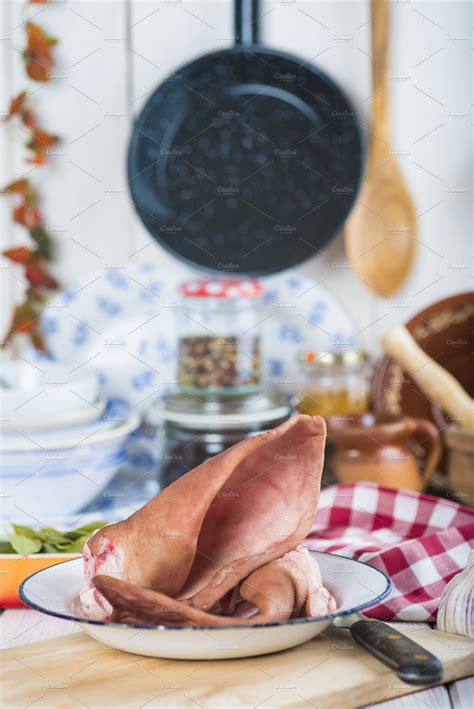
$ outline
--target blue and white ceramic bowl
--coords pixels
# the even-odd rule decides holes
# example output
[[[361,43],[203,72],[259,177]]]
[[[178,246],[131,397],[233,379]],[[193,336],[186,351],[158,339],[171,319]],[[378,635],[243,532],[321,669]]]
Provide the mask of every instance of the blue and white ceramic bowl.
[[[100,493],[111,480],[127,457],[126,445],[129,435],[138,427],[138,416],[130,415],[124,420],[100,421],[89,425],[55,432],[30,432],[26,435],[0,435],[0,496],[2,500],[3,518],[17,522],[47,524],[50,517],[78,512]]]

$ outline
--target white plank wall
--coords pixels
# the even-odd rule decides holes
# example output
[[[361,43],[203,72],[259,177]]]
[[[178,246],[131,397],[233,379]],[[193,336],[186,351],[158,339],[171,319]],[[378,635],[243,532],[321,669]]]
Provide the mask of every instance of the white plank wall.
[[[46,128],[63,136],[63,142],[46,168],[37,169],[35,176],[44,194],[44,211],[58,247],[56,273],[65,285],[105,265],[143,260],[156,261],[163,269],[182,268],[151,241],[131,209],[126,183],[125,156],[131,118],[138,112],[155,86],[181,64],[206,51],[230,45],[232,32],[232,5],[230,0],[59,0],[43,6],[18,0],[2,0],[0,7],[0,112],[6,112],[9,98],[24,87],[34,92],[34,105]],[[470,102],[472,79],[470,35],[472,4],[467,0],[415,1],[395,0],[392,4],[392,106],[394,147],[416,201],[419,229],[417,265],[404,289],[395,297],[384,301],[371,296],[348,268],[340,235],[326,251],[306,264],[303,269],[339,297],[356,319],[368,346],[375,346],[382,331],[391,322],[404,321],[428,303],[472,287],[472,223],[470,185],[472,168]],[[262,40],[316,62],[347,90],[367,128],[370,111],[370,32],[368,2],[362,0],[321,2],[317,0],[263,0]],[[34,14],[50,33],[59,37],[57,77],[45,87],[26,80],[20,51],[24,45],[23,22]],[[0,129],[0,179],[2,184],[27,170],[21,160],[21,138],[3,125]],[[4,328],[12,302],[21,296],[20,272],[4,263],[0,271],[2,295],[1,324]],[[21,228],[12,228],[6,197],[0,200],[0,248],[24,239]]]

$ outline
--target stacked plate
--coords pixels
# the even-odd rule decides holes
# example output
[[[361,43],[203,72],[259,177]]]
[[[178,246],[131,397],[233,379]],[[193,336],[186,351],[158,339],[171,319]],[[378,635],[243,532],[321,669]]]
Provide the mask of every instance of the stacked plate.
[[[47,526],[50,518],[78,513],[107,486],[127,456],[126,446],[128,437],[138,426],[138,418],[128,413],[106,410],[105,401],[100,394],[99,380],[96,373],[85,366],[73,370],[63,365],[45,361],[34,363],[25,360],[3,363],[0,393],[0,491],[3,519],[33,525]]]

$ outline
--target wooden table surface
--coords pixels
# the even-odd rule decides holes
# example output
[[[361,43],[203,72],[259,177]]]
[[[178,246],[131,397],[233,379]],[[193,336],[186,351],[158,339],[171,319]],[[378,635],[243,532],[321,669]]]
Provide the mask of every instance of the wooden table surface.
[[[33,610],[25,609],[5,610],[0,618],[0,641],[3,649],[16,646],[48,639],[80,631],[70,622],[50,617]],[[380,709],[467,709],[473,706],[474,688],[474,676],[450,684],[424,690],[410,695],[374,705]]]

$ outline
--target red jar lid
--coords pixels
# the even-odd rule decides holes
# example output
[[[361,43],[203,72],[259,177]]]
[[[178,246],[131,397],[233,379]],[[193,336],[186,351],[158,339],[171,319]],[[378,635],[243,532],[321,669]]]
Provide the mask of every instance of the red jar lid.
[[[249,298],[257,298],[261,296],[263,292],[262,286],[256,279],[239,277],[231,278],[223,278],[212,276],[207,278],[205,277],[196,278],[181,284],[180,291],[185,297],[206,298],[234,299]]]

